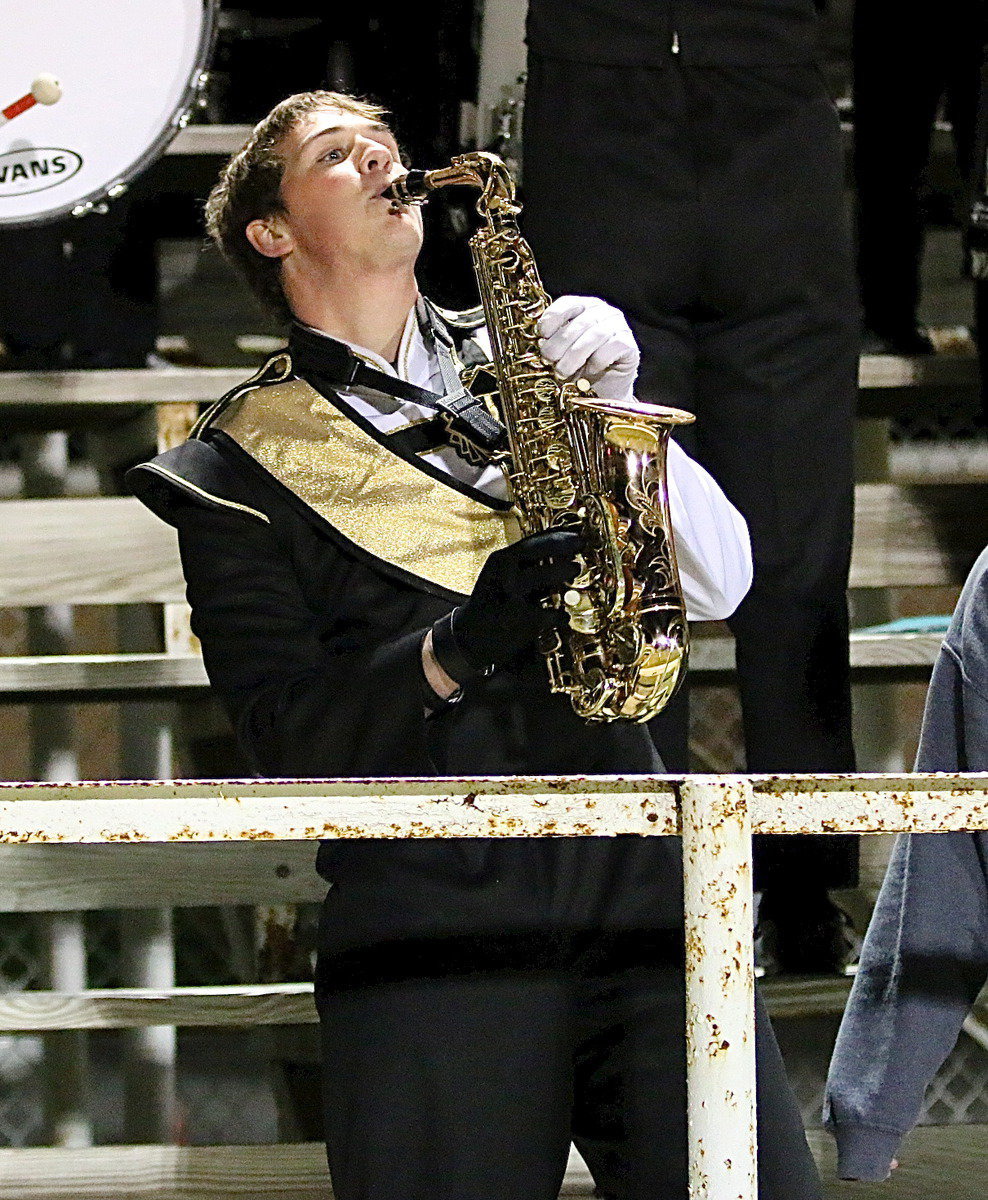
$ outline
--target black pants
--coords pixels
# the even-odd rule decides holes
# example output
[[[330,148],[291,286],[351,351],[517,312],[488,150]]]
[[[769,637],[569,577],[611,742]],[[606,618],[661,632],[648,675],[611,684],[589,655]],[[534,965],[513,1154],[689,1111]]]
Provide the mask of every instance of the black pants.
[[[858,259],[865,322],[878,333],[893,335],[912,328],[916,323],[923,238],[922,187],[935,120],[942,98],[952,127],[959,165],[965,179],[971,169],[981,64],[985,45],[986,11],[984,0],[947,0],[935,10],[928,6],[892,10],[881,0],[856,0],[854,26],[855,173],[858,211]]]
[[[525,226],[550,293],[599,294],[627,313],[642,349],[639,397],[688,409],[698,416],[682,441],[711,472],[749,523],[755,564],[754,586],[730,622],[736,640],[747,762],[750,771],[853,771],[846,593],[853,511],[852,435],[856,392],[857,308],[844,199],[838,117],[814,68],[612,68],[530,58],[525,124]],[[854,879],[854,841],[837,837],[800,845],[780,838],[778,870],[788,878],[840,887]],[[659,749],[670,770],[683,767],[686,722],[667,719]],[[767,882],[763,855],[759,883]]]
[[[334,1194],[342,1200],[557,1200],[572,1138],[585,1158],[602,1195],[619,1200],[687,1200],[685,1103],[684,1004],[681,967],[648,953],[648,944],[634,952],[626,939],[586,934],[508,954],[502,940],[489,956],[478,942],[467,960],[437,944],[419,955],[417,968],[397,972],[386,964],[378,978],[353,984],[322,982],[316,989],[323,1031],[326,1134]],[[757,1030],[760,1200],[815,1200],[821,1189],[770,1025],[760,1009]]]

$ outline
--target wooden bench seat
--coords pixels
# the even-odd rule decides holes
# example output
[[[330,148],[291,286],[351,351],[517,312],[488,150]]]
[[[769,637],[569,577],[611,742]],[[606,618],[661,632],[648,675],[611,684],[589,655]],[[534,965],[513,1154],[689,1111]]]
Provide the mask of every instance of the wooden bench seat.
[[[926,679],[936,659],[942,640],[942,635],[925,633],[884,633],[874,634],[863,631],[852,631],[850,638],[850,657],[852,676],[857,682],[870,682],[878,678],[890,681],[911,681]],[[699,682],[712,684],[728,682],[735,674],[735,646],[733,638],[726,636],[697,637],[692,640],[690,654],[690,670]]]
[[[181,1146],[124,1146],[65,1149],[0,1149],[0,1200],[280,1200],[332,1200],[323,1145],[311,1143],[215,1147]],[[925,1200],[944,1192],[959,1200],[981,1200],[985,1134],[982,1126],[927,1126],[918,1128],[909,1136],[908,1150],[891,1186],[836,1182],[836,1156],[831,1136],[823,1129],[809,1129],[807,1137],[822,1174],[828,1200],[884,1196],[888,1192],[899,1200]],[[593,1197],[592,1181],[583,1164],[573,1157],[567,1170],[559,1197]]]
[[[243,367],[225,368],[193,368],[171,367],[166,369],[122,369],[27,372],[0,372],[0,411],[6,433],[38,432],[47,430],[88,429],[112,426],[155,409],[211,403],[249,377],[249,370]]]
[[[284,983],[186,987],[168,989],[132,988],[93,989],[69,994],[42,990],[12,991],[0,994],[0,1033],[40,1033],[63,1029],[123,1029],[162,1025],[189,1027],[237,1028],[277,1025],[313,1024],[318,1021],[311,983]],[[802,979],[786,977],[762,982],[761,991],[771,1016],[784,1018],[843,1012],[851,981],[841,977]]]
[[[185,590],[175,533],[130,496],[97,498],[13,501],[0,502],[0,606],[28,606],[55,603],[95,604],[172,603],[183,600]],[[858,484],[856,491],[856,522],[850,586],[857,588],[958,586],[988,539],[988,487],[979,484],[906,487],[890,484]],[[172,653],[0,657],[0,704],[45,698],[107,700],[153,696],[168,697],[207,686],[201,659],[196,653]],[[866,630],[851,634],[851,667],[858,679],[924,679],[936,657],[941,640],[938,634],[897,632],[873,633]],[[705,636],[702,627],[693,641],[692,668],[697,682],[717,683],[734,673],[734,644],[729,636]]]
[[[160,1200],[282,1200],[333,1200],[323,1144],[299,1144],[200,1147],[186,1146],[120,1146],[79,1149],[34,1149],[0,1150],[0,1200],[139,1200],[144,1197]],[[572,1156],[560,1193],[560,1197],[593,1197],[593,1182],[582,1161]]]
[[[201,1147],[160,1145],[116,1146],[80,1148],[36,1148],[0,1149],[0,1200],[193,1200],[197,1197],[210,1200],[332,1200],[324,1145],[305,1143],[300,1144]],[[562,1195],[594,1195],[589,1183],[584,1192],[564,1191]]]
[[[0,704],[46,700],[103,702],[154,698],[174,699],[191,692],[206,690],[210,685],[200,656],[147,653],[135,654],[0,657]],[[864,683],[877,678],[901,681],[922,680],[928,675],[939,651],[942,635],[924,633],[872,634],[852,631],[850,645],[852,677]],[[732,637],[694,638],[691,650],[690,668],[701,683],[713,684],[729,680],[735,673],[735,645]]]
[[[165,369],[126,368],[53,371],[6,372],[0,375],[0,406],[39,406],[61,403],[89,404],[179,402],[193,400],[209,402],[244,380],[250,374],[243,366],[229,367],[169,367]],[[967,387],[977,382],[977,358],[973,355],[942,355],[920,356],[864,355],[859,361],[859,388],[869,392],[888,392],[906,389],[927,389],[939,391]]]
[[[142,699],[174,699],[183,694],[208,688],[209,684],[201,656],[195,654],[136,653],[128,654],[0,657],[0,703],[25,703],[38,700],[85,701],[101,702]]]
[[[940,354],[916,357],[881,355],[862,356],[859,365],[858,415],[872,417],[910,417],[919,414],[929,415],[941,410],[956,410],[961,403],[973,411],[977,409],[980,386],[978,360],[974,352],[966,354]]]

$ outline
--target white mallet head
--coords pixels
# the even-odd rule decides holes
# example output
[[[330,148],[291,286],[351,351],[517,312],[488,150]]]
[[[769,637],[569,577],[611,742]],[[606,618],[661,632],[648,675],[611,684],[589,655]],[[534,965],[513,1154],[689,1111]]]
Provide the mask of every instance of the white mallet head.
[[[44,73],[38,75],[32,82],[30,93],[38,103],[45,105],[51,105],[57,102],[62,96],[62,90],[58,80],[50,74]]]

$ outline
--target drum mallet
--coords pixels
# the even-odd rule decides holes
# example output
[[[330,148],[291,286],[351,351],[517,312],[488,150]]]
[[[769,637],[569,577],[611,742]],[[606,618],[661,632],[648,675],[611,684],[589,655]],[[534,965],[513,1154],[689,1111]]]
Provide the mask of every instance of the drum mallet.
[[[49,74],[40,74],[33,81],[29,92],[0,111],[0,126],[6,123],[30,109],[36,104],[51,105],[57,102],[62,96],[62,89],[57,79]]]

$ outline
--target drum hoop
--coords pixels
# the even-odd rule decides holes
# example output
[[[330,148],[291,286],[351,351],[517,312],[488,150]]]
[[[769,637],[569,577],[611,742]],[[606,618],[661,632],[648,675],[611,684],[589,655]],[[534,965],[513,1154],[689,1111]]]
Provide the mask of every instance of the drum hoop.
[[[39,226],[70,216],[83,217],[94,211],[104,200],[112,202],[114,189],[126,190],[132,181],[161,157],[167,147],[179,131],[187,125],[188,114],[192,111],[204,84],[204,72],[214,50],[218,27],[219,0],[201,0],[204,20],[189,81],[159,134],[147,149],[141,154],[118,176],[79,199],[37,215],[0,220],[0,229],[6,228]]]

